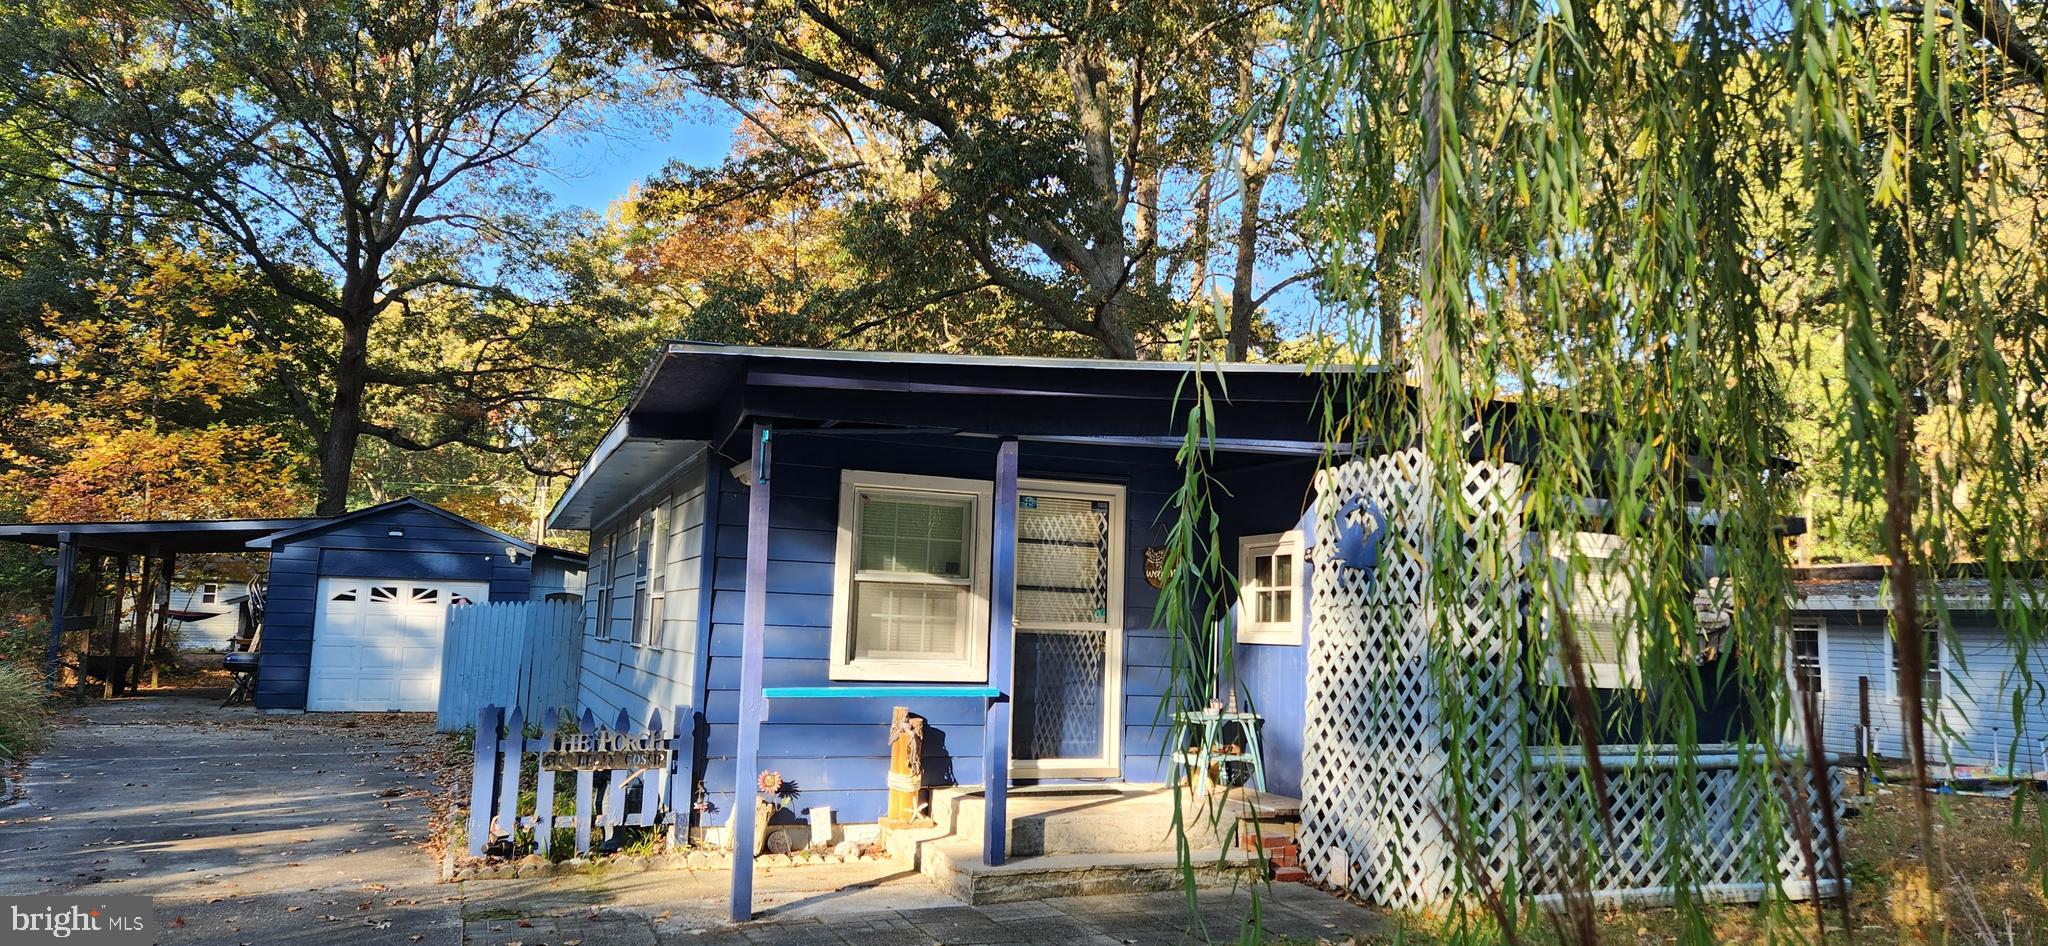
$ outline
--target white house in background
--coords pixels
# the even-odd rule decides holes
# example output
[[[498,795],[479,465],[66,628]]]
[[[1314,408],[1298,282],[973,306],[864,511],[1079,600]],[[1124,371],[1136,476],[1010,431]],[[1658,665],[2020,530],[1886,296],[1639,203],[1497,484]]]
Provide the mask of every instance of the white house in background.
[[[2024,660],[2034,682],[2028,687],[2016,650],[1999,618],[1988,581],[1980,577],[1952,577],[1923,585],[1922,598],[1937,594],[1944,600],[1951,635],[1931,621],[1926,630],[1929,657],[1923,686],[1930,708],[1926,746],[1939,775],[1947,765],[2048,770],[2048,646],[2034,646]],[[1796,679],[1816,689],[1829,750],[1841,753],[1857,752],[1859,726],[1870,726],[1870,748],[1881,757],[1897,759],[1905,755],[1896,647],[1889,626],[1890,595],[1881,565],[1807,567],[1798,571],[1791,614],[1790,661]],[[2048,587],[2025,585],[2037,609],[2048,602]],[[2019,694],[2021,712],[2015,720],[2014,695]]]
[[[203,578],[176,584],[170,590],[168,612],[175,620],[175,633],[179,648],[187,650],[226,650],[239,628],[237,617],[238,605],[249,596],[249,584],[245,581],[211,578]]]

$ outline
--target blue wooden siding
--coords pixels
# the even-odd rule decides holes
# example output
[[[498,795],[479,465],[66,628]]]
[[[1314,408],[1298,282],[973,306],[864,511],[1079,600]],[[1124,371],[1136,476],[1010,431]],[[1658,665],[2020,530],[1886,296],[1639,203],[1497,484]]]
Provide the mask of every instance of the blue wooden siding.
[[[1931,764],[1991,765],[1995,754],[2001,766],[2010,759],[2016,737],[2020,766],[2030,771],[2048,766],[2048,702],[2036,691],[2023,699],[2020,717],[2015,721],[2012,694],[2026,691],[2014,650],[1990,613],[1982,611],[1953,612],[1956,642],[1944,643],[1943,703],[1941,731],[1930,729],[1927,747]],[[1893,696],[1885,615],[1875,611],[1801,614],[1827,620],[1822,715],[1829,750],[1849,754],[1856,749],[1855,729],[1859,721],[1859,677],[1869,679],[1871,715],[1877,752],[1895,759],[1905,753],[1901,708]],[[2048,686],[2048,649],[2034,647],[2026,660],[2036,687]]]
[[[1262,716],[1261,745],[1267,790],[1282,795],[1300,798],[1306,702],[1310,568],[1305,560],[1297,570],[1296,600],[1300,618],[1300,636],[1295,644],[1239,644],[1234,647],[1232,669],[1241,699]],[[1234,486],[1231,500],[1224,500],[1224,521],[1229,524],[1231,567],[1236,568],[1237,539],[1245,535],[1261,535],[1297,529],[1302,532],[1304,554],[1311,554],[1315,544],[1315,512],[1312,499],[1293,489],[1261,489],[1247,483]],[[1293,485],[1309,483],[1309,468],[1292,477],[1273,477],[1267,481]]]
[[[627,508],[616,511],[592,533],[592,556],[585,597],[579,704],[603,719],[613,719],[622,708],[633,719],[646,719],[650,710],[659,709],[666,718],[688,719],[698,703],[697,685],[701,678],[702,566],[711,498],[706,493],[707,466],[700,461],[677,471],[668,481]],[[666,542],[658,544],[666,559],[651,565],[662,573],[665,602],[661,645],[632,643],[636,582],[643,567],[639,561],[640,534],[645,513],[661,508],[657,521],[666,529]],[[607,594],[612,600],[609,640],[595,634],[599,599]],[[610,580],[610,564],[601,561],[606,540],[615,535],[619,544],[618,581]]]
[[[521,601],[528,597],[530,557],[522,554],[516,564],[508,558],[504,539],[427,510],[403,505],[380,513],[347,520],[330,528],[308,531],[277,541],[270,550],[269,577],[256,706],[268,709],[301,709],[305,707],[318,583],[321,577],[375,577],[489,581],[491,601]],[[387,534],[394,526],[403,530],[403,537]]]
[[[764,685],[827,685],[840,470],[853,469],[989,480],[994,476],[996,441],[932,436],[835,437],[783,432],[777,434],[771,526]],[[1020,448],[1022,477],[1117,484],[1127,487],[1124,678],[1123,779],[1136,782],[1162,781],[1164,728],[1155,724],[1168,679],[1169,643],[1166,633],[1152,627],[1157,594],[1142,578],[1143,549],[1164,541],[1159,514],[1178,478],[1170,452],[1027,442]],[[803,792],[795,806],[830,805],[843,822],[873,822],[885,811],[889,700],[787,700],[772,704],[762,735],[760,768],[778,771]],[[734,773],[746,513],[744,488],[727,475],[718,475],[717,534],[703,712],[707,729],[701,777],[716,809],[705,824],[723,825],[731,810],[736,783],[750,787],[757,773]],[[925,759],[929,784],[979,781],[983,707],[975,700],[934,700],[905,704],[928,721]]]

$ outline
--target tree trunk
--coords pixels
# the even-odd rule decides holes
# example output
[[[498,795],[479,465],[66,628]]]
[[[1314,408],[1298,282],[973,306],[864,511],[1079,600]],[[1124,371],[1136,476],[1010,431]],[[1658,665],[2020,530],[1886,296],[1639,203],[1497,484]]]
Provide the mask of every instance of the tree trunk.
[[[1236,255],[1228,327],[1228,360],[1235,362],[1246,361],[1249,351],[1251,324],[1255,316],[1254,275],[1257,253],[1258,225],[1267,173],[1261,170],[1243,175],[1239,196],[1239,218],[1236,236]]]
[[[370,318],[344,319],[342,338],[333,377],[334,390],[327,423],[319,438],[320,497],[315,513],[322,516],[336,515],[346,511],[347,496],[362,420],[366,382]]]

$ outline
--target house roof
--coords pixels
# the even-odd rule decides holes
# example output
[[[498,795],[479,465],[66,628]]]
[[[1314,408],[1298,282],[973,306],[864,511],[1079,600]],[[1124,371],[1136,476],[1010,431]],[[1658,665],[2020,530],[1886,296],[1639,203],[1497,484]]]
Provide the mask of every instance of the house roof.
[[[409,496],[373,506],[321,519],[309,520],[249,541],[246,547],[254,549],[269,549],[281,541],[302,539],[352,522],[385,514],[400,509],[412,509],[436,515],[457,524],[488,534],[531,554],[537,548],[533,543],[489,527],[432,504]]]
[[[1874,564],[1849,564],[1795,568],[1792,607],[1793,611],[1887,611],[1892,605],[1886,566]],[[1945,608],[1951,611],[1986,611],[1998,608],[1993,581],[1985,575],[1982,564],[1966,564],[1949,570],[1946,575],[1922,581],[1922,594],[1937,594]],[[2011,606],[2013,597],[2028,596],[2036,607],[2048,607],[2048,582],[2043,582],[2044,567],[2035,563],[2017,563],[2012,568],[2005,606]]]
[[[782,429],[887,429],[1177,448],[1191,392],[1188,363],[1071,358],[998,357],[733,346],[680,341],[667,344],[650,363],[625,410],[570,485],[549,519],[553,528],[590,528],[595,518],[653,486],[704,450],[721,453],[754,422],[768,422]],[[1214,392],[1218,449],[1247,453],[1319,455],[1324,449],[1317,408],[1329,385],[1341,378],[1374,378],[1383,373],[1372,367],[1242,363],[1204,366]]]
[[[998,357],[734,346],[676,340],[665,345],[650,362],[621,415],[576,475],[548,518],[551,529],[588,529],[708,450],[736,464],[752,452],[741,440],[754,423],[770,423],[780,431],[828,431],[835,434],[902,431],[1179,450],[1195,389],[1190,364],[1076,358]],[[1362,432],[1356,444],[1326,445],[1322,408],[1333,396],[1396,403],[1413,395],[1403,378],[1374,366],[1227,363],[1202,365],[1219,465],[1265,463],[1275,454],[1311,458],[1384,447]],[[1508,423],[1528,406],[1497,400],[1479,407],[1484,424]],[[1492,446],[1519,463],[1536,456],[1523,429]],[[1608,423],[1601,415],[1579,412],[1592,425]]]
[[[65,535],[81,546],[108,551],[143,553],[155,548],[181,554],[243,551],[251,541],[281,531],[297,529],[324,521],[316,518],[282,518],[274,519],[170,520],[118,522],[65,522],[0,525],[0,540],[39,546],[56,546]]]

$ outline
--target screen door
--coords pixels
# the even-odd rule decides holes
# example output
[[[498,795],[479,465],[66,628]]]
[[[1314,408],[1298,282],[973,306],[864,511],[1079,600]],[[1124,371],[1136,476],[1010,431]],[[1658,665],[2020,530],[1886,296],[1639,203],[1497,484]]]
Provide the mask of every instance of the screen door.
[[[1020,481],[1016,562],[1012,767],[1018,777],[1120,775],[1119,734],[1122,695],[1123,497],[1121,488],[1083,484]]]

